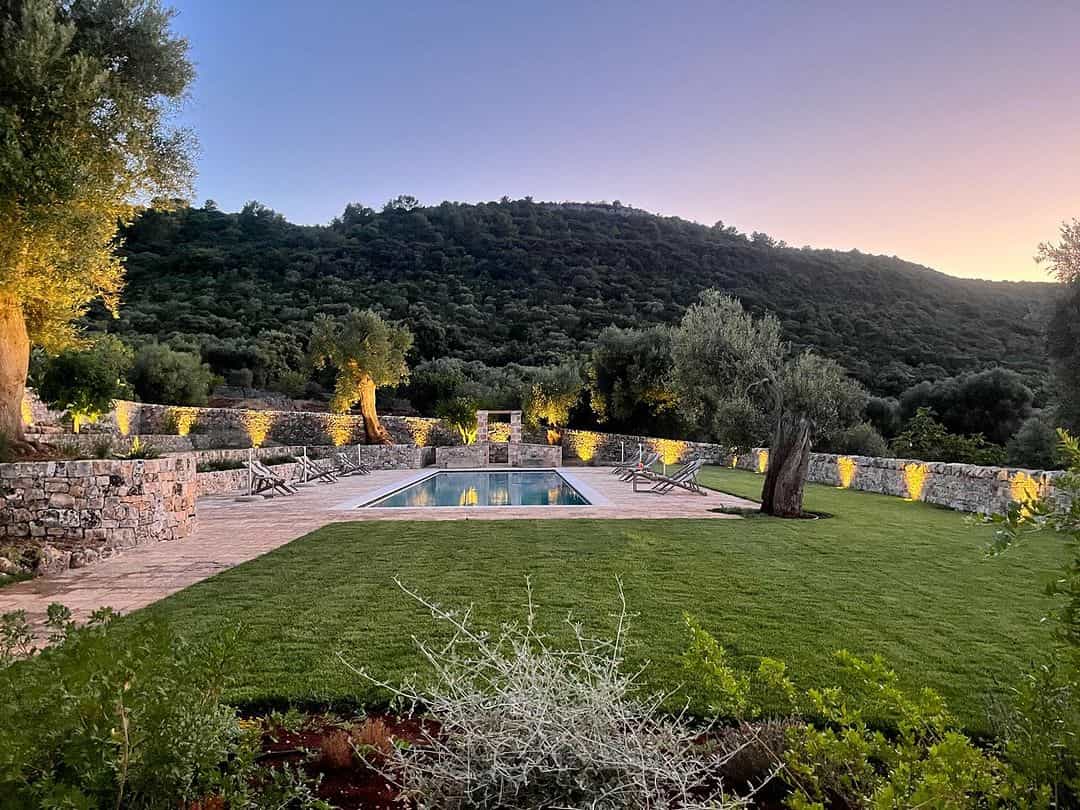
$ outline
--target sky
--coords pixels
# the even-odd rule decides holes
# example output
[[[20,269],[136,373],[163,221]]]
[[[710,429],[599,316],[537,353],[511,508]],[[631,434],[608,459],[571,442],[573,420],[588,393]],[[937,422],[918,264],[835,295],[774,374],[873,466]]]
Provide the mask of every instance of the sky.
[[[525,197],[553,201],[615,200],[658,213],[767,233],[788,243],[896,255],[956,276],[1016,280],[1050,280],[1033,259],[1038,242],[1056,239],[1061,222],[1080,215],[1080,2],[989,0],[978,2],[555,2],[359,2],[355,0],[165,0],[178,11],[173,28],[189,39],[198,77],[178,117],[200,140],[196,196],[233,211],[254,198],[301,224],[327,223],[351,201],[377,207],[398,194],[412,194],[426,204]]]

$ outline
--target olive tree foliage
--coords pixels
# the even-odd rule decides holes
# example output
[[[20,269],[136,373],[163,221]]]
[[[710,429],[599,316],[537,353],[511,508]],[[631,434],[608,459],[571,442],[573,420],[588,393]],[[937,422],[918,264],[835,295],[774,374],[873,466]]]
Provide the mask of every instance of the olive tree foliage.
[[[375,390],[380,387],[398,385],[408,378],[407,354],[413,343],[412,333],[400,324],[389,322],[372,310],[350,310],[348,314],[338,319],[322,314],[315,317],[310,343],[311,359],[316,368],[334,367],[335,373],[335,391],[330,403],[332,412],[345,413],[358,403],[364,420],[369,443],[391,443],[390,436],[379,421],[375,404]]]
[[[584,383],[580,370],[576,364],[564,363],[558,366],[537,369],[532,373],[530,382],[524,392],[522,406],[524,422],[531,427],[545,427],[555,429],[564,427],[568,424],[571,411],[580,398]]]
[[[154,198],[183,195],[190,189],[192,140],[188,132],[170,126],[170,114],[194,76],[186,41],[169,30],[173,13],[155,0],[0,0],[0,209],[0,416],[0,431],[21,438],[19,412],[31,341],[56,352],[77,341],[73,324],[92,301],[100,300],[111,309],[117,308],[123,277],[120,260],[114,252],[118,224],[130,221],[139,207]]]
[[[602,331],[592,352],[588,368],[588,385],[591,406],[600,422],[620,429],[657,435],[658,427],[670,422],[676,408],[677,398],[670,384],[671,360],[671,329],[664,325],[648,329],[638,330],[609,327]]]
[[[779,320],[769,313],[758,320],[744,310],[737,299],[709,289],[687,311],[673,338],[673,382],[688,421],[711,425],[714,437],[735,447],[746,447],[768,438],[771,452],[762,495],[762,512],[791,518],[802,514],[802,497],[812,440],[835,433],[860,421],[867,395],[836,362],[809,352],[793,355],[781,335]]]
[[[1058,402],[1059,422],[1074,431],[1080,431],[1080,219],[1073,218],[1070,222],[1062,222],[1059,243],[1044,242],[1039,244],[1035,261],[1045,266],[1064,286],[1047,330],[1047,346]]]
[[[208,364],[202,362],[198,354],[175,350],[163,344],[151,343],[140,348],[134,359],[134,364],[129,376],[136,395],[144,402],[175,405],[198,406],[205,405],[215,378]]]
[[[78,433],[82,425],[96,420],[111,409],[114,400],[128,393],[125,378],[133,360],[133,351],[113,335],[102,335],[87,349],[67,349],[45,360],[37,393],[50,408],[65,411],[71,419],[74,432]]]

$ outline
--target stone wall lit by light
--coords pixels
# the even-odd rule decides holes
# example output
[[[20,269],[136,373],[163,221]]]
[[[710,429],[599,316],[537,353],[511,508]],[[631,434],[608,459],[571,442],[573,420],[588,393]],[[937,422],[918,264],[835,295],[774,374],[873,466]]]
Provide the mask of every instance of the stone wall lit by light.
[[[338,447],[342,446],[348,443],[350,439],[352,431],[352,423],[349,415],[339,414],[330,414],[327,418],[327,433],[333,444]]]
[[[759,474],[763,474],[768,470],[769,454],[768,450],[759,450],[757,453],[757,471]]]
[[[273,417],[269,412],[252,410],[243,412],[242,421],[253,447],[260,447],[265,442],[273,423]]]
[[[850,488],[855,476],[857,465],[855,459],[849,456],[840,456],[837,460],[837,467],[839,480],[841,488]]]
[[[568,437],[570,446],[574,454],[583,461],[587,463],[591,461],[595,456],[597,450],[601,444],[604,437],[600,434],[588,432],[576,432]]]
[[[115,419],[118,431],[122,436],[126,437],[130,435],[132,430],[133,418],[136,412],[136,407],[134,403],[126,401],[117,401],[114,405]]]
[[[28,427],[34,425],[32,407],[29,399],[24,396],[21,402],[21,418],[23,425]]]
[[[904,478],[908,499],[913,501],[921,499],[928,474],[928,470],[925,464],[913,463],[909,463],[903,467]]]
[[[653,450],[660,454],[660,461],[666,465],[671,465],[677,463],[680,459],[688,446],[686,442],[668,439],[657,439],[652,444]]]
[[[199,409],[194,407],[174,407],[169,409],[169,417],[174,420],[177,435],[184,436],[188,436],[198,419]]]
[[[1021,505],[1021,511],[1027,515],[1031,512],[1030,505],[1042,498],[1042,488],[1036,479],[1024,472],[1019,471],[1010,480],[1010,493],[1012,500]]]
[[[427,446],[434,427],[432,422],[414,418],[406,418],[404,422],[413,442],[417,446]]]

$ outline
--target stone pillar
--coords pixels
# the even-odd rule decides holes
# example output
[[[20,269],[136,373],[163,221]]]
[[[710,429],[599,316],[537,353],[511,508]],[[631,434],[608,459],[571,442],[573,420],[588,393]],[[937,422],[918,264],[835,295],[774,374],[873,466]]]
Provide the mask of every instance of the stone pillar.
[[[510,415],[510,443],[516,444],[521,442],[522,434],[522,411],[512,411]]]
[[[483,444],[487,442],[489,437],[488,418],[488,411],[480,409],[477,413],[477,438],[476,440],[478,444]]]

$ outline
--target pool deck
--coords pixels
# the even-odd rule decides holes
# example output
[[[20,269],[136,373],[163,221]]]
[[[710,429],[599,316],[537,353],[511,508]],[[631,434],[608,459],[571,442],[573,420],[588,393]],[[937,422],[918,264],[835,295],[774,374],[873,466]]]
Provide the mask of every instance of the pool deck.
[[[385,470],[301,489],[296,495],[240,503],[234,496],[212,496],[198,500],[198,529],[182,541],[154,543],[140,546],[87,567],[45,576],[0,588],[0,613],[23,609],[35,627],[40,627],[49,603],[60,602],[70,608],[77,620],[84,620],[93,610],[106,605],[124,613],[142,608],[202,580],[267,553],[329,523],[378,520],[438,521],[443,520],[559,519],[665,519],[684,518],[739,519],[710,511],[723,506],[752,507],[754,502],[710,490],[705,497],[680,490],[664,495],[637,491],[604,468],[578,467],[558,470],[593,503],[589,506],[519,507],[357,508],[362,504],[438,470]]]

